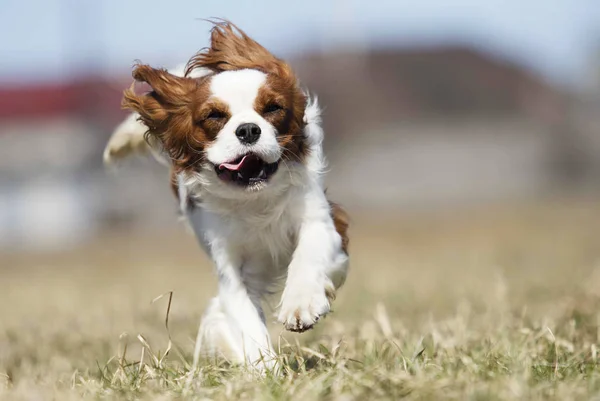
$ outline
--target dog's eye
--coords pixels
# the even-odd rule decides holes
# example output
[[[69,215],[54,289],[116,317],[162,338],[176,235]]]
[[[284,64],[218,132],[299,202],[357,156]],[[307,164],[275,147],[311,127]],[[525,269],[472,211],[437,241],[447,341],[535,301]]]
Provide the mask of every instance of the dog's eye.
[[[265,114],[268,114],[277,112],[284,109],[283,108],[281,105],[280,105],[276,103],[268,103],[263,110],[264,115]]]
[[[206,118],[208,120],[218,120],[226,118],[226,114],[225,113],[218,110],[214,110],[210,112]]]

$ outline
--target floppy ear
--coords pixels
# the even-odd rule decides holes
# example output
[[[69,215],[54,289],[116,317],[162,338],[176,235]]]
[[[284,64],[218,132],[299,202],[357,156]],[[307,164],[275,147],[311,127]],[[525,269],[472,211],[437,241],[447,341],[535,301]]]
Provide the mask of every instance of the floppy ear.
[[[138,82],[144,82],[150,85],[152,91],[148,93],[140,95],[136,94],[134,90],[134,83],[129,89],[125,90],[122,103],[122,107],[137,112],[140,116],[141,121],[152,131],[159,131],[164,128],[174,113],[178,113],[185,112],[189,107],[192,101],[192,93],[196,86],[195,80],[188,78],[182,78],[171,74],[163,69],[155,69],[147,65],[139,65],[134,68],[133,75],[134,80]]]
[[[183,155],[182,141],[193,131],[193,118],[192,111],[193,95],[198,83],[192,78],[177,77],[163,69],[155,69],[147,65],[139,65],[134,68],[133,77],[137,82],[145,82],[152,88],[151,92],[139,95],[134,92],[134,84],[129,89],[125,90],[122,102],[122,107],[139,113],[139,120],[148,128],[146,139],[151,141],[158,139],[173,159],[180,159]]]
[[[234,24],[226,20],[212,21],[215,25],[211,30],[211,42],[210,47],[203,49],[191,59],[186,67],[186,77],[196,68],[207,68],[215,72],[220,72],[229,70],[250,69],[257,69],[266,72],[276,73],[285,63],[273,55]]]

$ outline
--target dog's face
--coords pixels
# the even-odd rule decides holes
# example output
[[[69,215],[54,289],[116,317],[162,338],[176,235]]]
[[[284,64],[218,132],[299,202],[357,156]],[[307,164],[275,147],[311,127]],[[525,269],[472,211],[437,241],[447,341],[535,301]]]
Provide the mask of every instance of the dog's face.
[[[307,151],[303,129],[306,98],[298,86],[297,79],[287,64],[276,58],[261,46],[231,24],[225,22],[216,24],[212,31],[211,46],[193,57],[188,64],[187,74],[197,67],[208,69],[210,73],[200,78],[179,77],[142,64],[136,67],[133,74],[135,80],[148,83],[153,90],[149,93],[137,96],[132,89],[125,92],[123,106],[139,113],[140,118],[149,129],[148,134],[157,139],[171,158],[177,172],[185,172],[190,176],[197,176],[205,185],[225,187],[232,190],[254,192],[267,187],[280,168],[281,164],[303,163]]]

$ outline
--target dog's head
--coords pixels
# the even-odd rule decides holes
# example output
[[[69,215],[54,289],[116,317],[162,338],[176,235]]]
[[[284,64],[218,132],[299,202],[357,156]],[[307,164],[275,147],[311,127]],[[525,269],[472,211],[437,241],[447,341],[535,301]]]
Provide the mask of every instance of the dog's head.
[[[148,135],[158,140],[171,159],[176,172],[183,172],[213,186],[228,187],[227,191],[255,192],[267,187],[280,168],[280,164],[304,163],[308,152],[304,115],[307,105],[307,99],[289,65],[277,58],[230,22],[216,22],[212,30],[210,47],[202,50],[189,61],[185,77],[175,76],[162,69],[156,69],[146,65],[137,65],[132,75],[136,81],[148,83],[153,91],[145,94],[136,94],[132,88],[124,92],[123,106],[138,113],[142,122],[148,127]],[[211,72],[199,78],[190,78],[190,72],[197,68],[207,69]]]

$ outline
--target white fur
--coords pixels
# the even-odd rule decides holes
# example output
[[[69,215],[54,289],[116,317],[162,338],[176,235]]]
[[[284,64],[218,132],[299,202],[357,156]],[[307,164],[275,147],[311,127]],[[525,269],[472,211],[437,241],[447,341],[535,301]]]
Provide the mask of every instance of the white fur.
[[[344,282],[349,260],[342,248],[340,235],[336,232],[322,182],[322,175],[325,165],[322,150],[323,132],[320,125],[320,108],[314,99],[306,105],[304,124],[309,151],[305,162],[280,162],[280,168],[262,188],[251,191],[220,181],[209,162],[192,174],[181,173],[178,177],[181,206],[202,246],[213,259],[219,279],[219,292],[207,308],[200,326],[194,360],[196,364],[201,353],[222,355],[236,362],[245,362],[262,367],[272,367],[274,352],[267,328],[261,300],[285,280],[285,285],[277,318],[289,330],[300,331],[312,327],[320,317],[328,313],[335,292]],[[255,152],[270,162],[279,161],[282,153],[277,142],[275,129],[253,109],[254,100],[266,77],[262,72],[250,70],[220,73],[212,79],[211,94],[227,104],[232,115],[213,145],[206,150],[208,159],[215,164],[232,160],[249,151]],[[245,122],[254,122],[261,127],[262,133],[258,142],[250,146],[240,144],[235,135],[235,128]]]
[[[276,132],[274,127],[255,111],[254,102],[260,89],[266,81],[266,74],[257,70],[245,69],[247,70],[225,71],[212,78],[210,86],[212,97],[218,99],[228,105],[231,116],[227,123],[219,133],[215,142],[206,151],[208,160],[216,165],[230,161],[250,152],[255,153],[268,163],[273,163],[279,160],[281,156],[281,151],[276,139]],[[261,134],[257,142],[249,146],[241,143],[235,135],[236,128],[245,123],[254,123],[260,127]]]

